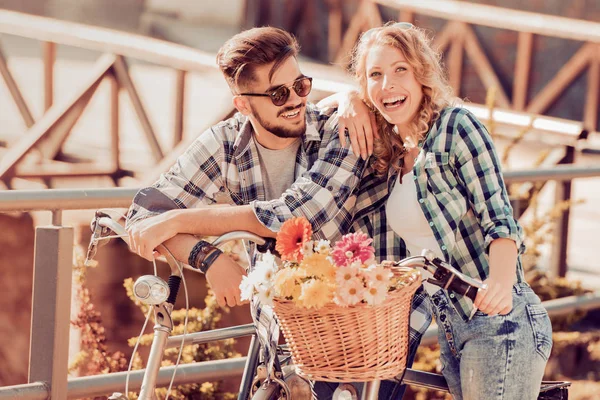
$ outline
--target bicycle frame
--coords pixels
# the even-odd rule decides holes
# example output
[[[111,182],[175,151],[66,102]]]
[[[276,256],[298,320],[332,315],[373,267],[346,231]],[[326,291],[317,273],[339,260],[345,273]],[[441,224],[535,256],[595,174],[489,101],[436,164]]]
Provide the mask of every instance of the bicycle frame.
[[[260,349],[254,325],[250,324],[176,336],[170,336],[173,326],[171,316],[173,305],[167,302],[153,306],[155,324],[152,344],[139,396],[139,400],[154,400],[157,378],[164,352],[168,348],[247,336],[252,336],[238,396],[238,400],[248,400],[256,374]],[[396,377],[395,382],[448,392],[447,382],[442,375],[407,368],[401,376]],[[127,234],[123,226],[105,214],[97,214],[91,228],[94,232],[88,253],[89,258],[94,256],[99,239],[108,234],[104,227],[114,232],[128,242]],[[268,381],[251,399],[255,400],[268,400],[277,398],[281,387],[287,391],[281,369],[277,361],[277,379]],[[560,400],[567,399],[570,382],[543,382],[540,392],[540,399],[549,400]],[[233,232],[222,236],[212,244],[217,245],[233,240],[249,239],[261,246],[266,241],[259,236],[246,232]],[[421,256],[413,257],[393,263],[400,266],[427,268],[432,263],[432,259],[427,253]],[[182,267],[197,272],[199,272],[191,267],[179,263],[167,248],[162,245],[161,251],[165,256],[173,275],[180,276]],[[374,400],[378,399],[379,380],[365,383],[361,400]],[[456,271],[459,278],[475,287],[481,287],[481,282],[464,280],[463,275]],[[120,400],[128,398],[119,393],[115,393],[109,399]]]

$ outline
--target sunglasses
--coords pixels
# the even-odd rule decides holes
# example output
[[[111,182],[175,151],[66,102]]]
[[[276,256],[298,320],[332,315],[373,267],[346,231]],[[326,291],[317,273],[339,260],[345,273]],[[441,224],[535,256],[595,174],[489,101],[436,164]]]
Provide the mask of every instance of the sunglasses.
[[[381,26],[383,27],[375,27],[368,30],[361,35],[360,39],[361,41],[365,41],[369,39],[375,32],[383,28],[387,28],[391,27],[397,29],[408,30],[414,27],[414,25],[408,22],[397,22],[397,23]]]
[[[304,76],[296,80],[290,85],[283,85],[279,86],[267,93],[240,93],[241,96],[250,96],[269,97],[275,106],[282,106],[287,102],[291,93],[290,86],[299,97],[306,97],[311,92],[312,86],[312,78]]]

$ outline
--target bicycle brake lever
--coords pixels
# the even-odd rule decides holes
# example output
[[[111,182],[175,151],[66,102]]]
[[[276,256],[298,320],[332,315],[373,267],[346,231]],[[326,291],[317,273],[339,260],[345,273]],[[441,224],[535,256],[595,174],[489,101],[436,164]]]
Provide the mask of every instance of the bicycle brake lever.
[[[112,231],[108,228],[102,226],[96,222],[101,218],[106,217],[112,218],[112,216],[104,211],[96,211],[94,218],[90,225],[92,233],[88,247],[84,264],[87,267],[91,266],[91,263],[96,255],[97,249],[107,243],[109,239],[101,241],[100,239],[110,235]]]

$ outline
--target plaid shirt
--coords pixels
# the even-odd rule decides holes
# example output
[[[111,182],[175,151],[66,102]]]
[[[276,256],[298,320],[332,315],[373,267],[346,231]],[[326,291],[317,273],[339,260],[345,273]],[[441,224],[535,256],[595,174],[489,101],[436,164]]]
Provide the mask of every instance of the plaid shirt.
[[[349,231],[352,221],[352,211],[356,201],[355,189],[365,168],[365,162],[354,156],[349,147],[343,148],[338,139],[337,116],[332,111],[320,112],[313,104],[306,104],[306,131],[296,158],[295,173],[295,183],[278,199],[266,201],[258,153],[250,121],[239,113],[230,119],[220,123],[200,135],[167,173],[163,174],[155,184],[138,192],[128,214],[128,225],[170,209],[197,207],[203,205],[227,204],[234,205],[252,205],[256,216],[269,230],[278,231],[285,220],[295,216],[305,216],[312,225],[315,238],[325,238],[333,241]],[[279,335],[279,330],[270,307],[262,307],[255,298],[251,308],[268,366],[272,364]]]
[[[419,204],[447,261],[466,275],[483,281],[489,277],[488,247],[490,243],[496,238],[508,238],[515,241],[520,255],[524,250],[522,229],[514,218],[507,192],[501,173],[500,165],[492,140],[484,126],[465,108],[446,108],[429,131],[413,169]],[[359,189],[353,231],[361,230],[373,237],[378,259],[400,259],[410,256],[402,239],[396,235],[387,222],[385,204],[399,175],[391,171],[387,177],[377,177],[370,167],[365,173]],[[411,321],[411,341],[419,341],[431,319],[422,291],[415,296]],[[450,292],[449,296],[455,308],[465,321],[469,320],[473,307],[471,299]],[[517,264],[517,280],[524,281],[522,265],[519,257]],[[398,204],[398,212],[402,214],[402,205]]]

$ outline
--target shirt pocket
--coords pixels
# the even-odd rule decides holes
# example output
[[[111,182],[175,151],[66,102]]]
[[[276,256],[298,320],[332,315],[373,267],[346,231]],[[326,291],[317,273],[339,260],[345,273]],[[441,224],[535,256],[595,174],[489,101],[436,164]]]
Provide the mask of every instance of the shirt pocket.
[[[456,187],[458,183],[454,173],[454,169],[450,163],[450,153],[428,152],[425,156],[424,167],[427,177],[427,187],[434,193],[447,193]]]

